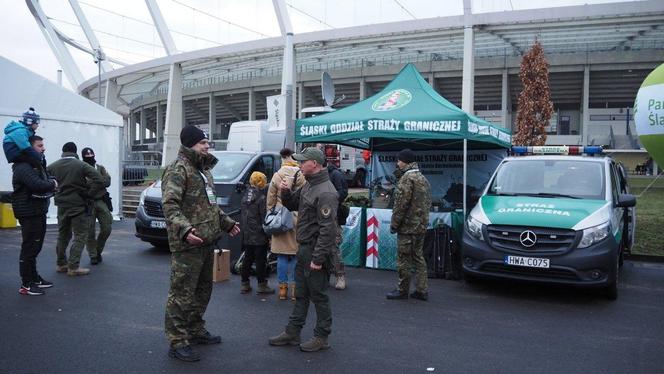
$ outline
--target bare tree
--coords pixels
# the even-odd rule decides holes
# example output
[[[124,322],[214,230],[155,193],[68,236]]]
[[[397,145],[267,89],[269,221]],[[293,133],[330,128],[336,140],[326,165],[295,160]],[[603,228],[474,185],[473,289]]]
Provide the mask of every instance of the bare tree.
[[[545,128],[549,123],[553,110],[553,105],[550,98],[549,75],[549,66],[544,54],[543,46],[536,40],[534,46],[522,57],[519,76],[523,84],[523,88],[519,96],[517,115],[517,131],[513,138],[513,145],[544,145],[547,137]]]

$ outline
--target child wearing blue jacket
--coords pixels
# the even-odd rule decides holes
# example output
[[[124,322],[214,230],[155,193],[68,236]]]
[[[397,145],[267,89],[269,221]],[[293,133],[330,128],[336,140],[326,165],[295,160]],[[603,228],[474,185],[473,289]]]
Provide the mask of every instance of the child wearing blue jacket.
[[[42,155],[38,154],[29,143],[29,138],[34,135],[39,125],[40,117],[31,106],[28,111],[24,112],[20,121],[11,121],[4,129],[3,149],[8,162],[9,163],[20,161],[32,163],[40,163],[42,159]]]

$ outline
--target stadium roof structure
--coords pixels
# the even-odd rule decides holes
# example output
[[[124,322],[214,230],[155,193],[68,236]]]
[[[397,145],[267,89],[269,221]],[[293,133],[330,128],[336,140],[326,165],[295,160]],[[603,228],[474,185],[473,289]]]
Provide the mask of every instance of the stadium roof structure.
[[[472,26],[474,30],[474,51],[476,59],[491,57],[515,57],[524,54],[536,39],[542,43],[548,56],[555,55],[604,52],[639,51],[664,51],[664,1],[628,2],[495,12],[394,22],[296,34],[294,40],[297,73],[327,70],[351,69],[384,65],[463,60],[464,27]],[[248,79],[281,75],[284,40],[281,36],[263,39],[174,54],[110,71],[101,75],[101,81],[116,80],[118,100],[127,106],[143,96],[165,93],[168,88],[170,65],[181,64],[183,73],[183,87],[188,88]],[[78,91],[91,99],[96,99],[97,81],[96,77],[79,84]]]

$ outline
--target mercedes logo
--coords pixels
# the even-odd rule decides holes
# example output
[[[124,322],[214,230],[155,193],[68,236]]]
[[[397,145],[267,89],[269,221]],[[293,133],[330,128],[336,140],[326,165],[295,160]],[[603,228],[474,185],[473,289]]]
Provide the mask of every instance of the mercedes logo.
[[[525,230],[527,231],[523,231],[520,235],[520,241],[523,246],[528,248],[534,246],[537,240],[537,236],[534,232],[530,230]]]

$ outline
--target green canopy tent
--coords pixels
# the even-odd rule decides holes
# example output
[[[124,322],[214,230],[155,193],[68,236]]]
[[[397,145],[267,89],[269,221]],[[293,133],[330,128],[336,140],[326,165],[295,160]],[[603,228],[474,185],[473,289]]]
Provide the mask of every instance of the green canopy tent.
[[[511,144],[511,134],[509,130],[493,124],[465,112],[438,94],[422,77],[413,64],[407,64],[401,71],[382,91],[367,99],[342,109],[319,116],[296,120],[296,142],[305,143],[330,143],[341,144],[364,149],[384,150],[405,148],[452,149],[462,149],[462,140],[467,139],[470,149],[500,148],[509,148]]]
[[[407,64],[393,80],[380,92],[369,98],[342,109],[319,116],[296,120],[295,137],[297,143],[332,143],[376,151],[392,151],[406,148],[419,149],[464,150],[464,185],[466,185],[467,149],[509,148],[511,144],[511,134],[509,130],[493,124],[465,112],[438,94],[422,77],[413,64]],[[464,216],[466,198],[464,188]]]

